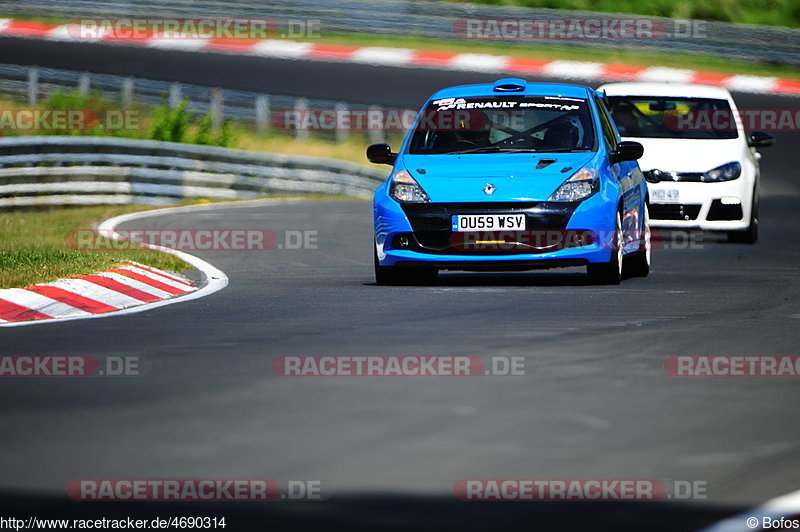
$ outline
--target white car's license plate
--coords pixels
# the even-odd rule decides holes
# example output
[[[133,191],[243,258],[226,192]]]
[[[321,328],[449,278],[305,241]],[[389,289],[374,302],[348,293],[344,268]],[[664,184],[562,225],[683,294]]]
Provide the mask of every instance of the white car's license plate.
[[[680,201],[680,195],[679,190],[675,189],[657,189],[652,191],[652,199],[656,201],[673,201],[675,202]]]
[[[452,232],[489,231],[503,230],[510,231],[524,231],[526,228],[526,216],[523,214],[489,214],[485,215],[456,215],[452,216]]]

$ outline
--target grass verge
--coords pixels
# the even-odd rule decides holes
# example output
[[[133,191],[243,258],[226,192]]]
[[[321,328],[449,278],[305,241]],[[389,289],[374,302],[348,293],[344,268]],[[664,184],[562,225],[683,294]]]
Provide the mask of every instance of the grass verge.
[[[149,209],[140,205],[122,206],[67,207],[44,210],[5,212],[0,217],[0,288],[22,287],[41,282],[48,282],[70,275],[87,274],[108,268],[122,261],[131,260],[166,270],[181,271],[192,269],[189,265],[171,255],[143,248],[111,251],[92,251],[71,249],[66,242],[66,238],[72,231],[91,229],[94,223],[115,216]]]
[[[446,0],[451,2],[530,7],[632,14],[683,19],[698,19],[761,25],[800,27],[800,5],[794,0],[650,0],[646,2],[639,0]]]

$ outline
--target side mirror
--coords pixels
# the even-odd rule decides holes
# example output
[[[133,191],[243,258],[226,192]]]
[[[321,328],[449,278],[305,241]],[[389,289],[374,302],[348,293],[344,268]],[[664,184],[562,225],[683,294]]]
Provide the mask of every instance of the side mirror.
[[[766,147],[771,146],[774,142],[774,136],[768,133],[757,131],[751,133],[748,137],[748,146],[757,148],[762,147]]]
[[[641,143],[630,141],[624,141],[619,143],[614,151],[609,154],[609,160],[611,164],[615,164],[619,162],[638,160],[643,156],[644,149]]]
[[[397,154],[392,152],[391,148],[388,144],[382,143],[384,144],[375,144],[368,147],[366,151],[367,159],[372,163],[393,165],[397,157]]]

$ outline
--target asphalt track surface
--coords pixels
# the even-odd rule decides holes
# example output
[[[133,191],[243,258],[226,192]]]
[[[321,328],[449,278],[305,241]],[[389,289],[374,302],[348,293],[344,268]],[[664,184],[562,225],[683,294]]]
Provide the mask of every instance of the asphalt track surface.
[[[760,242],[753,246],[730,244],[710,236],[690,250],[669,239],[655,253],[651,277],[627,280],[619,287],[587,287],[582,269],[505,274],[445,273],[433,287],[379,287],[373,284],[371,261],[371,206],[360,201],[308,201],[222,206],[140,220],[121,228],[317,230],[318,249],[196,253],[229,274],[231,286],[212,296],[135,315],[1,330],[0,354],[139,356],[146,371],[138,377],[75,379],[7,379],[0,383],[0,483],[4,515],[105,516],[227,515],[231,529],[453,530],[690,531],[800,487],[800,431],[796,413],[800,389],[793,378],[675,378],[663,371],[664,358],[674,355],[797,355],[800,321],[798,178],[795,163],[798,133],[779,133],[775,147],[764,150]],[[493,75],[272,60],[0,39],[3,61],[80,68],[317,97],[356,99],[388,105],[415,106],[439,86],[497,78]],[[319,503],[75,503],[63,493],[69,481],[87,478],[227,478],[320,479],[333,486],[334,498]],[[466,478],[642,478],[708,481],[708,500],[658,503],[463,503],[452,498],[453,483]],[[444,355],[525,356],[527,375],[511,377],[433,378],[283,378],[270,372],[269,361],[278,355]],[[797,99],[737,94],[741,108],[797,108]]]

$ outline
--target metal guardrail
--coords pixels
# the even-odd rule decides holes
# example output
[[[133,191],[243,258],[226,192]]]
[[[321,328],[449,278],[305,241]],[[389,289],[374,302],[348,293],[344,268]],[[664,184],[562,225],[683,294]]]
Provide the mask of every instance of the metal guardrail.
[[[144,140],[104,137],[37,136],[0,138],[0,208],[55,205],[126,204],[169,204],[183,198],[233,199],[253,198],[278,193],[305,193],[340,194],[357,197],[371,197],[374,190],[386,177],[386,172],[359,164],[314,157],[252,152],[215,147]]]
[[[291,19],[314,19],[320,21],[322,34],[343,33],[372,33],[386,35],[411,35],[455,40],[454,24],[462,18],[521,18],[532,19],[555,18],[611,18],[620,16],[606,13],[567,11],[538,8],[523,8],[414,0],[371,0],[368,4],[354,0],[208,0],[200,2],[193,0],[50,0],[0,0],[0,13],[53,16],[58,15],[72,19],[82,17],[225,17]],[[625,48],[702,54],[760,62],[800,65],[800,29],[744,25],[708,21],[702,35],[688,35],[676,30],[683,27],[683,21],[658,17],[659,22],[670,35],[681,35],[662,39],[561,39],[556,44],[583,47]],[[476,48],[484,45],[476,41]]]

